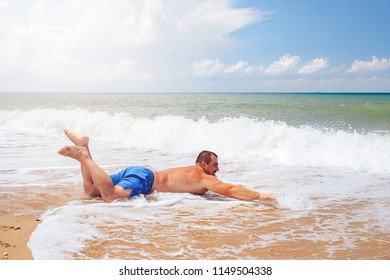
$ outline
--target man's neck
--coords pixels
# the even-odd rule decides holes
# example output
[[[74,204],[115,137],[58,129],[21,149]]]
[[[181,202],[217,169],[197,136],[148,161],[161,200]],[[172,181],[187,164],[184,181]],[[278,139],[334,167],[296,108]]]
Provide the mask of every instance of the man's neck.
[[[195,162],[195,167],[200,167],[197,169],[201,169],[205,174],[207,172],[205,170],[201,163],[197,162],[196,164]]]

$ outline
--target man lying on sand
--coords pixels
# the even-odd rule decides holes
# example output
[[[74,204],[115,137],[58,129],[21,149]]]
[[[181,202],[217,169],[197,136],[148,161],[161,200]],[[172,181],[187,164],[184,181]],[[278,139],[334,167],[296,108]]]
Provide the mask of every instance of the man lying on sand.
[[[136,166],[125,169],[116,174],[109,175],[93,161],[89,149],[89,137],[86,135],[75,133],[68,130],[64,130],[67,137],[72,141],[75,146],[65,146],[57,152],[61,155],[70,157],[80,162],[84,185],[84,190],[86,194],[96,197],[99,196],[106,202],[110,202],[120,199],[127,199],[140,194],[148,194],[154,191],[184,193],[203,194],[210,190],[216,193],[237,199],[251,201],[260,201],[276,208],[278,205],[277,201],[271,196],[252,191],[241,186],[225,183],[217,179],[215,175],[219,169],[217,155],[209,151],[204,151],[199,154],[193,166],[174,168],[156,172],[144,167]]]

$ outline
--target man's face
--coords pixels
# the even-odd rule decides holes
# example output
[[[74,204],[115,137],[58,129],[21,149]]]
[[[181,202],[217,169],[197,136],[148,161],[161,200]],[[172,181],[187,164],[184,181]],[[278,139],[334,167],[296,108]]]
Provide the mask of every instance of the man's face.
[[[205,173],[209,175],[216,176],[216,172],[219,171],[218,160],[218,158],[213,155],[211,155],[211,160],[209,164],[207,164],[204,162],[203,161]]]

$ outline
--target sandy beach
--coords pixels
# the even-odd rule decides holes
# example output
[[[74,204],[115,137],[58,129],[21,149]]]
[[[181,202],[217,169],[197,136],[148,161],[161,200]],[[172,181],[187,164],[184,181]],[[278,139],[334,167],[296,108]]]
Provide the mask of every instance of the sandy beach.
[[[42,189],[33,191],[23,188],[1,188],[0,194],[0,258],[3,260],[32,260],[33,258],[31,251],[27,246],[27,244],[31,235],[41,221],[41,217],[48,208],[60,206],[68,200],[61,195],[51,195],[49,189]]]
[[[321,210],[313,214],[312,219],[302,218],[291,220],[286,223],[276,222],[270,227],[258,225],[248,232],[238,232],[233,234],[225,232],[206,230],[211,224],[225,224],[227,228],[234,222],[221,217],[217,217],[206,221],[201,218],[197,218],[197,222],[204,230],[189,228],[179,234],[189,238],[195,244],[204,250],[226,246],[240,247],[241,241],[250,244],[251,235],[259,235],[287,232],[296,236],[296,240],[286,240],[268,248],[248,247],[245,251],[245,255],[260,259],[273,259],[277,260],[288,259],[330,259],[325,248],[331,246],[337,247],[338,242],[328,241],[315,242],[299,238],[299,224],[314,224],[315,215],[325,220],[330,219],[338,213],[355,207],[361,207],[365,205],[356,205],[352,202],[349,209],[346,203],[332,210]],[[25,189],[3,188],[0,200],[1,209],[0,230],[0,255],[3,260],[32,260],[33,256],[27,244],[32,233],[41,222],[41,217],[47,209],[61,206],[73,199],[85,197],[82,193],[75,191],[71,196],[71,189],[68,193],[55,196],[50,194],[47,189],[28,193]],[[341,250],[334,253],[331,259],[342,260],[350,259],[354,260],[363,259],[390,259],[388,249],[387,232],[374,231],[370,233],[364,233],[364,238],[358,238],[354,247],[347,250]],[[281,221],[285,211],[268,208],[254,210],[247,206],[238,206],[236,214],[242,217],[246,216],[250,223],[251,219],[249,213],[253,213],[257,216],[262,215],[264,220],[277,220]],[[118,240],[113,236],[111,241],[95,239],[82,253],[92,259],[102,259],[111,246],[117,245]],[[163,246],[171,246],[169,240],[169,232],[173,229],[156,224],[151,232],[165,232],[167,236],[159,236],[156,244]],[[142,249],[147,249],[150,254],[158,256],[163,259],[157,250],[151,245],[146,247],[142,246],[137,249],[140,253],[132,256],[136,259],[142,259]],[[344,230],[359,233],[365,223],[350,223],[349,228]],[[197,259],[196,255],[172,255],[167,259]],[[126,237],[126,230],[134,230],[130,225],[122,228],[122,237]],[[181,212],[179,216],[187,216],[192,214]],[[236,259],[226,255],[221,259]],[[75,255],[75,260],[81,257]],[[320,227],[315,231],[320,232]],[[149,229],[152,225],[146,225]],[[123,255],[124,259],[129,258]],[[12,213],[8,210],[12,208]]]
[[[0,254],[3,260],[29,260],[33,259],[31,252],[27,247],[27,243],[31,234],[35,229],[40,220],[24,216],[18,217],[6,217],[0,219]]]

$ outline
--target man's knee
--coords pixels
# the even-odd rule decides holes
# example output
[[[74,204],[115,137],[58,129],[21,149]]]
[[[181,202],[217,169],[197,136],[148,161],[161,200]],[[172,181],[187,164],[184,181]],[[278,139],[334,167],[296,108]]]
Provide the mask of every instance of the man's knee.
[[[92,185],[84,185],[84,191],[88,196],[92,197],[96,197],[100,196],[100,193],[97,188]]]
[[[123,197],[119,196],[114,192],[105,192],[105,193],[103,192],[101,196],[104,201],[108,203],[112,202],[119,199],[123,199]]]
[[[117,200],[129,199],[132,190],[130,189],[126,189],[126,190],[122,187],[118,185],[119,186],[114,186],[113,188],[109,188],[106,190],[102,191],[101,195],[103,200],[106,202],[111,202]]]
[[[103,196],[102,197],[103,201],[109,203],[110,203],[116,199],[112,196],[110,195],[105,195]]]

